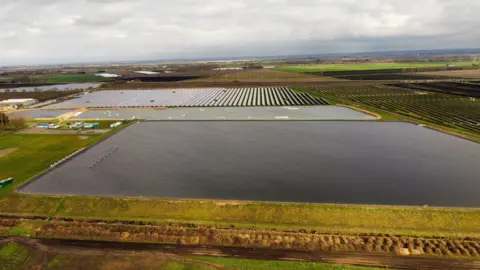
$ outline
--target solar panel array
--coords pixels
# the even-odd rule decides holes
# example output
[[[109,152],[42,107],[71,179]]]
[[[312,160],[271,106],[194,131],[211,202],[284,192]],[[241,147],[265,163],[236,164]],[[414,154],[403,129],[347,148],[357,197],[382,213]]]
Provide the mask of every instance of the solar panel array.
[[[130,90],[98,91],[82,96],[79,98],[48,106],[50,108],[85,107],[95,108],[96,107],[155,107],[159,106],[172,107],[222,107],[245,106],[291,106],[314,105],[328,105],[326,101],[320,98],[315,98],[305,93],[298,93],[288,88],[237,88],[233,89],[217,88],[187,89],[151,90]]]
[[[186,103],[184,106],[253,106],[280,106],[291,105],[295,106],[308,105],[323,105],[327,104],[322,98],[315,98],[305,93],[297,93],[288,88],[236,88],[234,89],[226,89],[203,93]]]

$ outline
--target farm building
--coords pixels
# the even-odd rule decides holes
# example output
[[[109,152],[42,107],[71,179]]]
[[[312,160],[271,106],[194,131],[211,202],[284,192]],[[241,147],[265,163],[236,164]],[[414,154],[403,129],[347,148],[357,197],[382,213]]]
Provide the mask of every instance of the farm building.
[[[159,72],[149,71],[133,71],[136,73],[146,75],[155,75],[160,74]]]
[[[217,71],[240,71],[245,69],[242,67],[232,67],[230,68],[225,67],[221,68],[216,68],[212,70]]]
[[[121,77],[121,75],[108,73],[97,73],[99,74],[95,74],[95,76],[98,76],[106,78],[110,78]]]
[[[8,107],[12,106],[17,107],[23,107],[32,105],[38,102],[38,100],[30,98],[26,98],[28,99],[11,99],[0,101],[0,107]]]

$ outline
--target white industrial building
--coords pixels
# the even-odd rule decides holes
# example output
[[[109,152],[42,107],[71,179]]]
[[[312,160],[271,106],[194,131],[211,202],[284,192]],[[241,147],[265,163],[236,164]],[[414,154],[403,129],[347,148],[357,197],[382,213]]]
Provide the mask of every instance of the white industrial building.
[[[121,77],[121,75],[109,73],[98,73],[100,74],[95,74],[95,76],[98,76],[106,78],[110,78]]]
[[[133,71],[136,73],[146,75],[155,75],[160,74],[159,72],[149,71]]]
[[[16,106],[23,107],[29,106],[34,104],[38,102],[38,100],[30,98],[25,98],[27,99],[11,99],[0,101],[0,107]]]

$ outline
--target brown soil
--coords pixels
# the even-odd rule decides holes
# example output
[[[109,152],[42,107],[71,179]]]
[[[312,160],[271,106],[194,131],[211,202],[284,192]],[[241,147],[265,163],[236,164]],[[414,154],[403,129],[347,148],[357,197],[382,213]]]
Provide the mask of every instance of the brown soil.
[[[477,70],[466,70],[446,71],[428,72],[416,73],[422,75],[441,76],[448,77],[461,78],[476,79],[480,79],[480,69],[475,69]]]
[[[5,157],[14,152],[18,150],[18,148],[7,148],[5,149],[0,149],[0,158]]]
[[[74,241],[58,241],[40,240],[17,237],[0,239],[0,248],[4,245],[13,242],[20,244],[28,250],[29,254],[29,258],[24,265],[20,265],[21,269],[66,269],[70,270],[91,269],[113,269],[117,270],[128,269],[163,269],[171,263],[176,263],[177,266],[187,264],[202,265],[209,266],[209,269],[224,269],[224,267],[217,266],[213,263],[198,261],[162,251],[147,251],[137,250],[119,246],[115,247],[108,244],[96,243],[96,246],[89,246],[92,242],[83,244],[82,242]]]
[[[386,254],[346,252],[318,252],[294,250],[270,249],[261,249],[238,247],[189,246],[166,244],[150,244],[113,242],[42,239],[32,239],[13,237],[0,240],[0,246],[9,242],[14,242],[24,245],[30,252],[31,258],[36,258],[30,266],[42,269],[50,262],[55,259],[62,263],[58,269],[149,269],[164,266],[170,262],[178,262],[209,266],[209,269],[226,269],[218,264],[202,262],[195,259],[186,259],[185,256],[198,255],[204,256],[223,257],[263,260],[304,261],[349,265],[376,267],[385,267],[391,269],[480,269],[480,266],[476,260],[418,256],[413,257],[405,256],[394,256]]]
[[[243,71],[222,73],[218,75],[203,78],[199,79],[191,80],[191,82],[314,82],[333,81],[338,80],[332,77],[311,75],[302,73],[291,72],[287,72],[274,70],[247,70]]]

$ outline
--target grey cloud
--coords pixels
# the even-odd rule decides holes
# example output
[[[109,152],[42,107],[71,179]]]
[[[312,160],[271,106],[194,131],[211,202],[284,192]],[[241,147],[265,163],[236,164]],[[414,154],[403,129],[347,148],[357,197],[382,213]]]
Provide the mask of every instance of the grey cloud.
[[[102,16],[100,17],[82,17],[78,19],[74,20],[76,25],[95,26],[105,26],[114,25],[118,23],[123,19],[119,17],[110,17]]]
[[[0,65],[52,62],[71,62],[103,60],[142,59],[150,57],[176,58],[181,57],[207,57],[326,53],[335,52],[479,47],[480,35],[475,34],[480,24],[480,17],[476,14],[480,8],[480,1],[474,0],[259,0],[178,0],[172,1],[142,0],[0,0]]]

